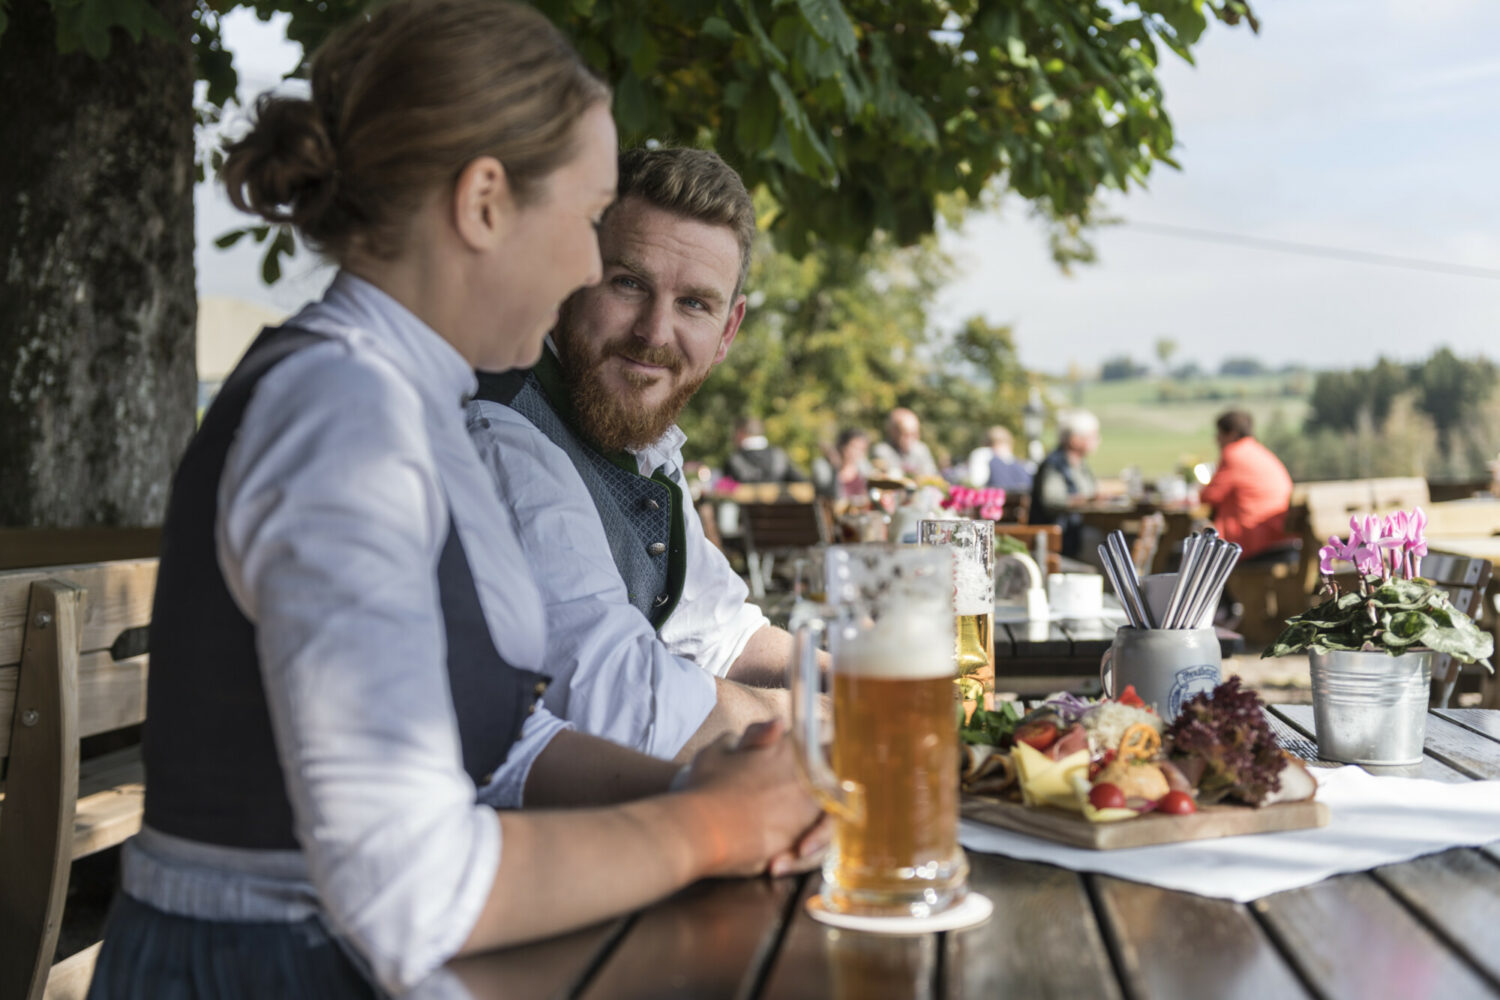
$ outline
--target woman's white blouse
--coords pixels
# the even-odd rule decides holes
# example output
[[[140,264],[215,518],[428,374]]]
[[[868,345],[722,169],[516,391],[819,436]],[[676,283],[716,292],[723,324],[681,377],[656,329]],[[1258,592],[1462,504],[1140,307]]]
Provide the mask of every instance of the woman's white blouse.
[[[499,863],[500,827],[493,806],[518,807],[527,772],[563,723],[540,708],[481,794],[464,771],[447,678],[445,633],[435,569],[451,522],[461,537],[492,637],[503,659],[520,668],[541,670],[546,646],[544,609],[513,527],[466,433],[463,407],[477,385],[469,365],[447,342],[383,292],[342,272],[322,299],[288,322],[330,338],[281,361],[255,388],[219,484],[217,554],[231,594],[255,627],[268,704],[302,852],[266,852],[193,845],[146,830],[125,864],[125,891],[158,908],[211,919],[296,919],[316,911],[360,952],[387,988],[405,990],[454,954],[469,934],[492,885]]]

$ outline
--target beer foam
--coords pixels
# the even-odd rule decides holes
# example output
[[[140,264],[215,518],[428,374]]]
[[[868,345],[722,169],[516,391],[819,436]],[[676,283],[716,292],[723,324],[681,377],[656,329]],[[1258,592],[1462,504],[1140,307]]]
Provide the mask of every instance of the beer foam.
[[[983,614],[992,612],[994,584],[992,576],[982,564],[968,559],[955,560],[954,572],[956,613],[960,615]]]
[[[879,621],[859,623],[839,622],[831,626],[830,645],[835,673],[894,679],[919,679],[956,676],[954,618],[946,613],[888,615]]]

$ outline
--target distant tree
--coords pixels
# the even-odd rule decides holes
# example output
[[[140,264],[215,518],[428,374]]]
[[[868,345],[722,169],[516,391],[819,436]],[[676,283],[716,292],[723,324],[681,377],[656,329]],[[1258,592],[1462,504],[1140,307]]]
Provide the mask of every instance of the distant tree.
[[[1087,252],[1078,242],[1100,191],[1143,184],[1156,163],[1170,164],[1175,138],[1156,70],[1165,50],[1188,60],[1211,20],[1257,26],[1246,0],[1035,0],[1007,4],[924,0],[537,0],[615,89],[615,115],[626,142],[660,140],[714,147],[776,201],[768,220],[784,245],[800,251],[821,243],[858,249],[881,232],[906,245],[932,232],[938,203],[1014,191],[1059,227],[1056,254]],[[219,29],[224,14],[243,6],[264,19],[285,11],[288,37],[308,51],[375,0],[0,0],[0,223],[8,263],[0,276],[0,524],[154,523],[162,518],[171,468],[192,430],[195,408],[193,214],[195,121],[214,118],[235,93],[237,76]],[[273,281],[291,239],[275,227],[251,234],[268,247],[262,273]],[[194,108],[194,76],[205,82],[206,105]]]
[[[1219,367],[1220,376],[1249,377],[1263,375],[1266,371],[1265,365],[1257,359],[1250,357],[1231,357],[1224,360]]]
[[[1170,371],[1170,359],[1177,352],[1178,344],[1174,339],[1163,337],[1157,339],[1154,346],[1156,355],[1161,364],[1163,371]]]
[[[748,281],[753,297],[744,325],[726,359],[688,405],[680,421],[692,444],[690,457],[720,463],[733,447],[729,434],[737,416],[762,417],[769,437],[804,465],[844,427],[863,427],[878,436],[892,408],[907,405],[922,417],[924,439],[957,455],[976,445],[985,428],[996,423],[1018,428],[1030,378],[1019,362],[1010,328],[971,318],[956,332],[935,329],[927,311],[949,270],[948,262],[930,240],[906,249],[879,238],[864,252],[831,247],[797,258],[762,240]]]
[[[1177,380],[1190,380],[1200,378],[1203,374],[1203,370],[1199,363],[1194,361],[1188,361],[1171,370],[1170,377]]]
[[[1473,419],[1492,392],[1496,379],[1496,370],[1494,364],[1482,359],[1462,360],[1446,347],[1436,352],[1427,361],[1412,370],[1411,379],[1417,394],[1417,406],[1431,417],[1437,430],[1439,447],[1446,457],[1450,452],[1456,431],[1462,424]]]
[[[1100,374],[1100,381],[1119,381],[1139,378],[1150,370],[1144,365],[1125,355],[1121,355],[1104,360],[1101,365]]]

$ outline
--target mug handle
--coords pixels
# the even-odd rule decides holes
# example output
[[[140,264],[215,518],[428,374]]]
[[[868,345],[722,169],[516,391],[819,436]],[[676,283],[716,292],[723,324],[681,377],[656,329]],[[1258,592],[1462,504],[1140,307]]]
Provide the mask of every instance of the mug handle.
[[[1100,680],[1103,697],[1114,699],[1114,674],[1113,663],[1114,645],[1110,644],[1102,655],[1100,665]]]
[[[824,750],[818,701],[820,689],[816,637],[827,633],[827,621],[820,615],[809,615],[796,630],[795,668],[791,673],[792,732],[803,774],[823,809],[842,821],[862,826],[864,821],[864,789],[858,783],[839,779],[831,767]]]

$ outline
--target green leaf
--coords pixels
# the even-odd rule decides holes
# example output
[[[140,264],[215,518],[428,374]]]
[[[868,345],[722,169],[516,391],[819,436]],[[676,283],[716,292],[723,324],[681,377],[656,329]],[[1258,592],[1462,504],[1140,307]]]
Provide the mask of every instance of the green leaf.
[[[736,36],[733,28],[727,20],[718,16],[709,16],[703,23],[701,27],[702,34],[719,41],[726,42],[733,42]]]
[[[798,0],[798,4],[807,23],[819,39],[833,46],[839,54],[847,57],[853,54],[858,46],[854,27],[839,0]]]
[[[233,246],[249,233],[248,228],[235,229],[221,235],[214,240],[215,246],[221,249],[226,249]]]
[[[755,0],[735,0],[735,5],[743,15],[760,52],[779,70],[785,70],[788,65],[786,57],[774,44],[762,25],[755,7]]]

